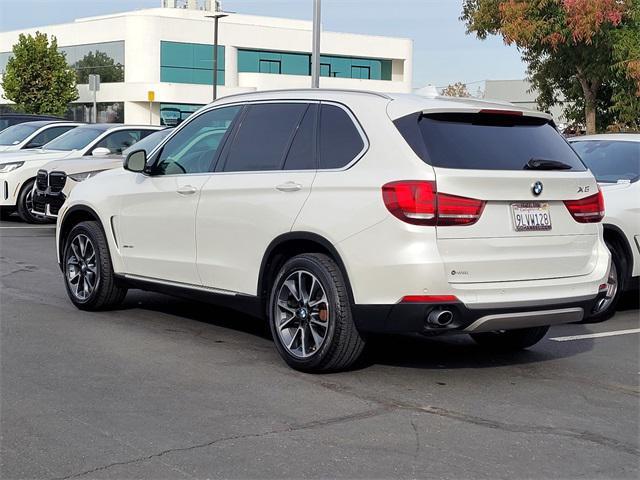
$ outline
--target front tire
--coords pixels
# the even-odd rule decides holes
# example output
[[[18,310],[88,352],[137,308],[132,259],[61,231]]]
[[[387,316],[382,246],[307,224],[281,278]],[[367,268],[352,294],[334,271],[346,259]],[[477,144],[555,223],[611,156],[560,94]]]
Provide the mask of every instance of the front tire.
[[[114,274],[107,242],[104,232],[97,221],[85,221],[74,226],[67,237],[65,244],[63,260],[63,267],[66,289],[69,297],[76,307],[82,310],[94,311],[110,309],[119,305],[126,295],[127,289],[117,284]]]
[[[269,321],[276,348],[287,364],[295,369],[308,372],[323,372],[344,370],[351,366],[362,353],[365,343],[357,330],[353,320],[346,283],[339,268],[331,258],[323,254],[302,254],[289,259],[280,270],[271,289],[269,315]]]
[[[471,334],[472,339],[481,346],[496,351],[505,352],[522,350],[530,347],[542,340],[546,334],[549,328],[547,325],[540,327],[535,327],[513,330],[493,332],[487,332]]]
[[[51,223],[51,221],[42,215],[37,215],[32,213],[33,201],[33,189],[35,181],[33,179],[26,182],[19,193],[17,201],[17,211],[20,218],[27,223],[36,224],[42,224]]]

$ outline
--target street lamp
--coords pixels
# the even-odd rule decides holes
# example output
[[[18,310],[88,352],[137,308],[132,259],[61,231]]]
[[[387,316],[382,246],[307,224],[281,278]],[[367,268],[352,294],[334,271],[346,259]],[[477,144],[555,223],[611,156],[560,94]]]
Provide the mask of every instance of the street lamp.
[[[213,101],[217,100],[217,91],[218,69],[218,35],[219,19],[229,16],[229,14],[220,11],[216,11],[204,16],[207,18],[214,18],[214,44],[213,67]]]

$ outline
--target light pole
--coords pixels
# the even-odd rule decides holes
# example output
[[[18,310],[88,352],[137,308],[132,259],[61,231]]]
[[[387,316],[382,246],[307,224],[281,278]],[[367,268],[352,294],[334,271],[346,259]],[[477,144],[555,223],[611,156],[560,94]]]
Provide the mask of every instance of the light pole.
[[[320,50],[321,16],[321,0],[314,0],[313,22],[312,45],[312,63],[311,67],[312,79],[312,88],[319,88],[320,74]]]
[[[214,18],[214,42],[213,65],[213,101],[217,100],[217,92],[218,70],[218,37],[219,19],[229,16],[230,14],[219,11],[215,11],[208,15],[204,15],[208,18]]]

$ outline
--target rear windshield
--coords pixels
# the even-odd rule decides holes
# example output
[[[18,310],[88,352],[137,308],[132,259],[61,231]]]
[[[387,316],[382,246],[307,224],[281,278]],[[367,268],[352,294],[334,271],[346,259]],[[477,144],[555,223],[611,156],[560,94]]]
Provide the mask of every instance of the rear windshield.
[[[497,114],[471,113],[446,113],[425,115],[418,113],[397,119],[394,123],[414,151],[427,163],[435,167],[460,169],[503,170],[523,170],[531,160],[561,162],[564,171],[586,171],[580,159],[565,140],[547,120],[533,117]]]
[[[573,147],[595,176],[598,182],[616,183],[621,180],[634,182],[638,180],[640,176],[640,142],[601,140],[586,140],[572,142]]]

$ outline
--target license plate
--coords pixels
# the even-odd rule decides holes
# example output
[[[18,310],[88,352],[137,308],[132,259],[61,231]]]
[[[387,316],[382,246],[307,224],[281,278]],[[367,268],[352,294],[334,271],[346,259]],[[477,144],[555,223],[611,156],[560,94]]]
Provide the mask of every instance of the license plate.
[[[546,231],[551,230],[552,226],[551,221],[549,203],[542,203],[532,202],[530,203],[517,203],[511,205],[512,214],[514,225],[516,231]]]

